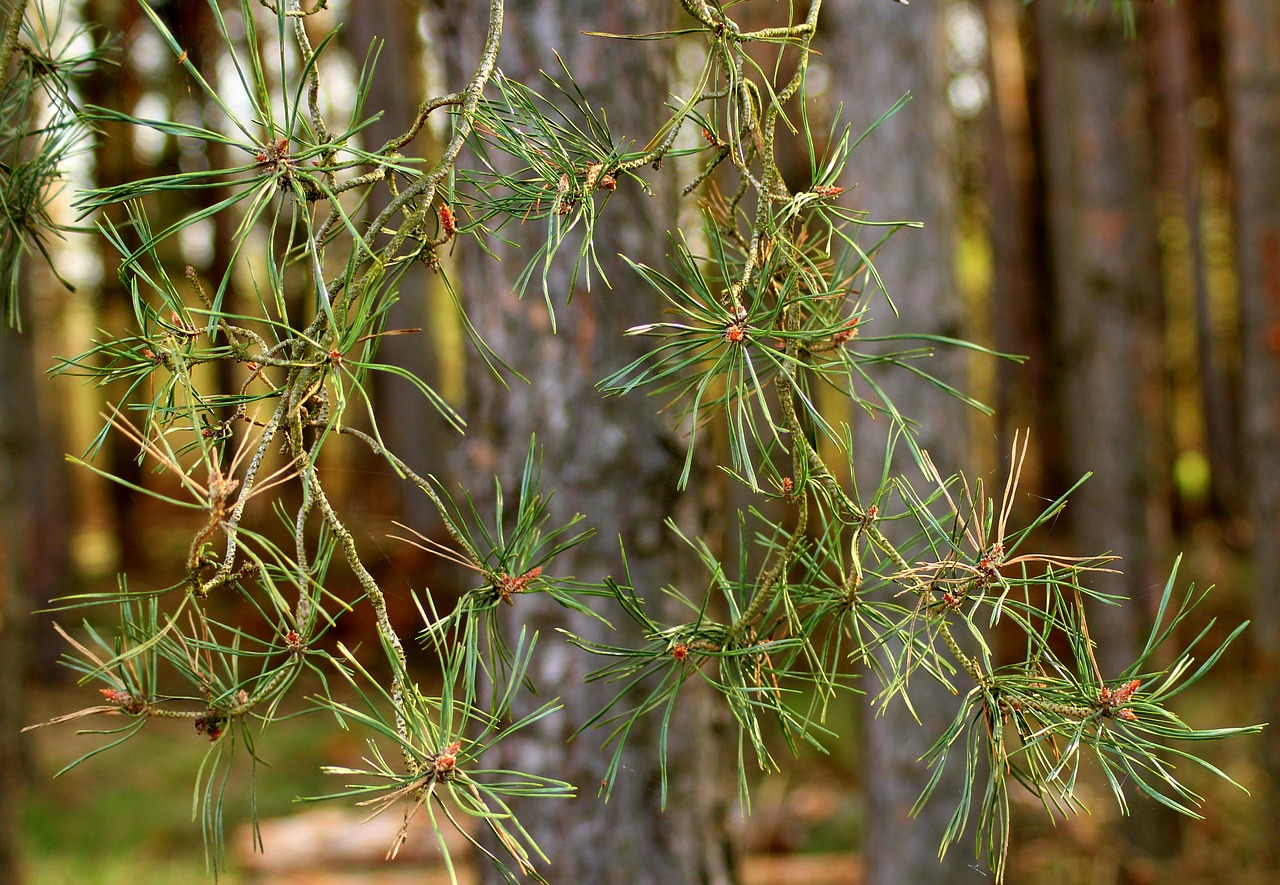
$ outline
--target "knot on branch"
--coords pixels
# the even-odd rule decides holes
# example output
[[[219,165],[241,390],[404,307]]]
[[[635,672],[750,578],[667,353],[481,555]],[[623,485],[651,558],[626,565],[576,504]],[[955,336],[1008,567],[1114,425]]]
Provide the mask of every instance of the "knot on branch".
[[[205,736],[212,742],[216,742],[224,732],[227,721],[226,715],[217,711],[211,710],[206,713],[201,714],[194,719],[194,727],[197,734]]]

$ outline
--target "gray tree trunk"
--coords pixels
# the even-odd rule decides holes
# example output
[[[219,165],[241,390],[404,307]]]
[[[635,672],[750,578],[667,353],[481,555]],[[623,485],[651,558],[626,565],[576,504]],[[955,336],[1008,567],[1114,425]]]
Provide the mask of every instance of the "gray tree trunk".
[[[1280,100],[1280,6],[1270,0],[1226,0],[1227,81],[1241,323],[1246,500],[1253,528],[1254,592],[1255,619],[1250,631],[1258,658],[1256,673],[1263,690],[1261,721],[1280,720],[1280,443],[1280,268]],[[1259,843],[1266,846],[1273,865],[1280,857],[1280,801],[1274,787],[1267,793],[1272,810],[1259,818],[1267,832]],[[1280,738],[1273,727],[1263,732],[1263,767],[1273,785],[1280,782]]]
[[[1092,470],[1096,476],[1076,494],[1070,510],[1076,541],[1091,554],[1112,551],[1124,557],[1126,574],[1096,576],[1097,588],[1139,599],[1149,590],[1148,495],[1152,481],[1151,423],[1158,416],[1159,270],[1152,191],[1153,175],[1141,46],[1125,39],[1120,23],[1105,10],[1066,13],[1053,3],[1036,6],[1043,126],[1043,162],[1055,315],[1055,363],[1061,407],[1067,417],[1067,463],[1075,477]],[[1136,608],[1102,609],[1091,628],[1106,679],[1132,660]]]
[[[925,229],[899,231],[876,257],[876,266],[901,315],[896,320],[883,302],[874,303],[875,333],[916,332],[960,336],[964,312],[953,274],[953,239],[957,207],[954,123],[945,99],[947,81],[943,15],[946,4],[901,5],[838,0],[823,5],[825,35],[820,44],[832,73],[833,103],[843,101],[845,117],[858,129],[868,126],[909,90],[914,98],[864,142],[849,163],[858,204],[878,220],[923,220]],[[866,801],[863,850],[867,885],[899,885],[903,883],[973,883],[989,881],[985,870],[975,867],[971,840],[952,847],[940,864],[937,851],[960,789],[960,766],[953,763],[934,797],[915,820],[909,815],[930,774],[919,759],[956,714],[958,700],[923,674],[912,682],[912,699],[921,721],[918,725],[904,703],[894,701],[879,717],[867,712],[864,762]],[[968,417],[962,405],[908,372],[883,372],[876,377],[902,414],[920,423],[918,439],[944,474],[968,467]],[[861,412],[854,417],[857,443],[869,456],[857,469],[869,476],[878,476],[888,421],[870,422]],[[941,351],[924,368],[963,389],[964,361],[958,354]],[[893,472],[921,479],[909,456],[900,459]]]
[[[353,7],[342,36],[357,65],[375,40],[381,41],[376,80],[366,107],[382,109],[383,116],[362,132],[367,147],[375,148],[405,131],[415,115],[424,87],[420,57],[425,48],[418,34],[418,4],[374,3]],[[441,309],[432,278],[424,265],[415,263],[403,276],[399,285],[400,299],[388,311],[385,329],[420,329],[418,334],[387,336],[380,344],[380,359],[409,371],[438,390],[441,377],[437,355],[442,349],[433,312]],[[432,459],[452,433],[424,403],[420,392],[400,377],[386,373],[373,374],[374,394],[381,415],[390,416],[379,425],[384,443],[418,473],[434,470]],[[428,534],[440,523],[428,501],[408,484],[388,475],[393,494],[404,495],[396,504],[406,520]],[[428,130],[404,148],[405,155],[431,157],[434,139]],[[375,217],[392,197],[387,189],[377,189],[365,210],[366,219]]]
[[[1076,492],[1067,513],[1078,554],[1119,554],[1124,574],[1098,574],[1088,580],[1095,589],[1130,599],[1121,607],[1089,605],[1090,629],[1102,680],[1114,680],[1134,658],[1144,607],[1167,576],[1159,542],[1168,536],[1167,515],[1152,492],[1167,474],[1167,453],[1162,447],[1161,300],[1149,110],[1142,45],[1125,38],[1122,25],[1108,8],[1063,10],[1060,4],[1035,4],[1045,200],[1048,222],[1052,298],[1055,304],[1054,357],[1059,406],[1066,421],[1065,468],[1074,480],[1092,470],[1095,476]],[[1123,856],[1168,856],[1176,846],[1177,827],[1151,803],[1135,802],[1123,831],[1133,845]]]
[[[493,242],[501,263],[459,246],[459,282],[471,319],[488,343],[530,381],[504,389],[475,358],[468,374],[468,437],[460,463],[476,491],[492,484],[492,473],[514,482],[534,431],[543,453],[542,478],[558,519],[582,512],[598,530],[597,537],[556,560],[549,569],[592,581],[621,574],[619,537],[640,595],[657,603],[664,585],[704,584],[661,521],[683,507],[675,489],[680,467],[679,447],[653,401],[640,397],[601,399],[594,384],[639,354],[643,341],[620,337],[626,327],[658,318],[662,306],[613,255],[620,252],[660,267],[667,229],[676,225],[676,202],[661,175],[651,174],[659,195],[646,197],[632,182],[620,182],[601,223],[596,245],[614,289],[595,279],[590,293],[580,285],[566,306],[569,273],[560,266],[551,275],[559,333],[552,335],[537,284],[522,303],[512,292],[513,280],[531,253],[536,232],[513,226],[502,233],[526,245],[518,251]],[[556,883],[729,883],[737,878],[727,820],[733,810],[734,753],[717,752],[715,716],[695,697],[684,697],[671,727],[669,802],[664,812],[659,803],[658,721],[647,721],[631,733],[620,777],[607,805],[596,795],[613,748],[602,748],[603,732],[589,732],[569,741],[572,731],[611,700],[615,687],[582,682],[600,664],[555,636],[557,626],[602,639],[598,625],[529,599],[520,599],[513,613],[542,636],[531,675],[545,697],[561,696],[567,710],[503,744],[510,764],[577,783],[580,795],[572,801],[513,804],[523,823],[553,861],[546,873]],[[670,4],[520,0],[508,4],[500,66],[509,76],[537,86],[541,70],[560,73],[553,50],[560,52],[593,105],[604,108],[617,135],[645,141],[663,110],[672,60],[665,44],[620,42],[582,36],[583,29],[620,33],[660,31]],[[477,59],[480,26],[473,2],[442,0],[440,44],[448,56],[451,82],[459,82]],[[627,642],[627,635],[614,633],[606,641]]]

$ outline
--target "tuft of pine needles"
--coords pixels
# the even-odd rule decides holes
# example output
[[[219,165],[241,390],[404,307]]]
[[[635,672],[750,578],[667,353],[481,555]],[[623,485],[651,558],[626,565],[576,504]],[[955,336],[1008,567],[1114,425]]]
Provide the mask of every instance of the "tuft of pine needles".
[[[86,29],[69,20],[64,4],[27,4],[25,0],[0,7],[0,135],[0,303],[6,326],[21,329],[19,294],[25,260],[35,255],[69,291],[75,288],[59,274],[51,253],[51,241],[77,229],[58,218],[61,213],[55,208],[68,184],[68,166],[89,147],[93,127],[80,114],[74,99],[75,84],[97,68],[110,63],[110,46],[95,46]]]

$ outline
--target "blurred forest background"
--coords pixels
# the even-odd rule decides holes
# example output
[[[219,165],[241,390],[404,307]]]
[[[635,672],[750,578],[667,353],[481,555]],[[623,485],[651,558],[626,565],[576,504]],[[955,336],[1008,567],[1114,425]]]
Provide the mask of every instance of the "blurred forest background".
[[[942,354],[956,384],[995,408],[995,417],[917,408],[927,446],[944,469],[1000,477],[1016,430],[1031,429],[1025,506],[1053,499],[1091,470],[1050,542],[1061,551],[1121,554],[1126,572],[1111,587],[1134,601],[1094,620],[1100,661],[1129,659],[1179,551],[1184,555],[1179,581],[1219,585],[1209,604],[1225,629],[1252,618],[1245,644],[1185,703],[1187,718],[1232,724],[1280,721],[1280,3],[1270,0],[1199,0],[1137,4],[1134,36],[1107,3],[915,0],[827,0],[810,77],[811,116],[867,127],[907,91],[914,97],[852,156],[852,203],[879,219],[918,219],[926,227],[893,236],[876,260],[906,328],[938,332],[1031,358],[1026,364]],[[189,537],[140,496],[64,462],[63,453],[82,454],[98,426],[104,392],[47,375],[56,357],[81,352],[95,333],[127,322],[129,298],[114,282],[117,257],[100,236],[74,236],[49,248],[67,290],[38,262],[30,262],[21,294],[23,330],[5,329],[0,345],[0,881],[16,882],[22,855],[32,882],[189,881],[200,875],[199,836],[187,822],[188,780],[203,747],[191,734],[157,736],[149,759],[134,745],[51,783],[51,773],[85,750],[69,730],[19,734],[20,727],[75,707],[50,614],[31,614],[55,599],[111,584],[126,570],[132,585],[165,584]],[[889,716],[857,726],[860,739],[762,783],[743,835],[750,881],[984,882],[964,850],[936,871],[936,831],[904,817],[921,784],[908,771],[928,742],[912,744],[910,718]],[[1267,881],[1280,853],[1280,732],[1209,749],[1210,757],[1253,792],[1248,797],[1215,785],[1201,822],[1175,817],[1138,798],[1123,826],[1101,794],[1090,817],[1050,827],[1037,807],[1016,823],[1010,882]],[[310,21],[320,34],[345,17],[339,47],[325,61],[358,69],[371,40],[383,40],[374,106],[386,109],[370,143],[402,130],[423,96],[452,89],[450,56],[470,26],[465,2],[336,4]],[[83,0],[70,8],[119,40],[118,64],[77,83],[80,100],[146,117],[198,120],[197,99],[133,3]],[[368,549],[385,548],[377,576],[409,617],[409,587],[445,592],[456,577],[415,549],[387,540],[392,520],[430,526],[433,516],[363,450],[350,448],[345,491]],[[425,267],[405,279],[402,299],[391,325],[428,331],[387,340],[383,357],[412,369],[456,403],[473,398],[463,336]],[[107,128],[71,172],[73,189],[225,162],[194,153],[184,141]],[[425,473],[455,442],[399,385],[388,383],[374,394],[389,408],[388,445]],[[509,17],[547,20],[569,65],[590,41],[578,29],[616,30],[605,4],[512,2]],[[203,71],[218,71],[217,43],[203,2],[155,3]],[[202,272],[231,260],[223,215],[182,238],[182,262]],[[263,813],[281,814],[317,775],[288,768],[287,752],[264,777]],[[587,86],[592,100],[623,120],[641,82],[606,78]],[[110,446],[98,457],[105,470],[144,484],[133,450]],[[528,77],[555,57],[521,51],[517,30],[503,68]],[[658,95],[678,90],[683,58],[677,50]],[[451,258],[465,283],[483,257],[464,253]],[[821,872],[801,872],[806,854],[823,858]],[[627,407],[651,412],[656,402],[634,396]],[[767,863],[789,857],[793,873]],[[755,1],[764,20],[775,4]]]

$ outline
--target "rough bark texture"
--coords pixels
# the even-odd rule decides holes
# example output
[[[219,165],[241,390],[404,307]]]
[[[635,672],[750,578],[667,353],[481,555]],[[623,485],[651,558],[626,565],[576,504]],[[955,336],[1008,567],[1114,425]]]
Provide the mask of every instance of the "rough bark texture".
[[[1094,477],[1075,493],[1067,512],[1077,553],[1121,555],[1124,574],[1100,574],[1089,578],[1093,588],[1133,600],[1120,608],[1095,604],[1088,611],[1101,679],[1115,679],[1134,658],[1144,608],[1164,579],[1154,540],[1167,534],[1165,513],[1152,505],[1154,484],[1168,471],[1157,428],[1161,413],[1159,264],[1155,223],[1148,96],[1144,86],[1142,46],[1125,38],[1121,22],[1105,8],[1064,10],[1056,3],[1035,4],[1043,127],[1042,158],[1055,315],[1054,352],[1059,407],[1066,420],[1065,470],[1074,478],[1093,470]],[[1124,830],[1137,849],[1159,855],[1170,853],[1177,828],[1155,812],[1153,803],[1136,802]]]
[[[878,220],[906,219],[924,221],[925,229],[899,231],[876,258],[876,265],[901,315],[895,320],[882,302],[875,304],[876,334],[906,331],[959,335],[963,306],[954,282],[953,243],[957,202],[953,122],[947,107],[943,4],[902,5],[839,0],[824,5],[826,35],[819,43],[832,70],[833,99],[844,102],[845,117],[858,129],[870,125],[908,90],[914,99],[869,137],[851,159],[850,172],[857,184],[857,203]],[[988,881],[988,875],[974,865],[971,841],[953,847],[940,865],[936,853],[959,791],[959,765],[953,765],[918,819],[908,814],[927,781],[928,771],[918,760],[955,715],[957,699],[925,676],[912,681],[912,700],[922,722],[918,725],[903,703],[893,702],[881,716],[867,715],[864,764],[867,801],[863,848],[868,885],[894,885],[911,882],[951,883]],[[945,474],[967,466],[967,416],[963,406],[908,372],[882,372],[877,378],[902,413],[920,423],[919,441]],[[878,475],[888,421],[869,422],[861,412],[855,416],[858,443],[867,455],[859,469],[869,476]],[[963,388],[964,361],[957,354],[941,352],[928,362],[928,370]],[[896,465],[895,473],[920,474],[907,456]]]
[[[1270,0],[1226,0],[1227,84],[1231,125],[1230,140],[1235,179],[1233,188],[1238,262],[1244,391],[1244,450],[1249,453],[1245,476],[1246,496],[1254,533],[1254,623],[1250,631],[1258,657],[1258,682],[1264,686],[1261,721],[1277,722],[1280,715],[1280,444],[1280,297],[1280,126],[1280,6]],[[1260,817],[1270,836],[1261,840],[1275,861],[1280,858],[1280,822],[1274,785],[1280,782],[1280,741],[1274,728],[1264,732],[1263,767],[1269,777],[1271,812]]]
[[[566,306],[567,269],[552,272],[558,333],[550,333],[546,307],[535,287],[521,303],[511,290],[535,232],[512,227],[503,233],[526,244],[523,254],[495,242],[501,263],[459,246],[459,282],[471,317],[482,336],[530,382],[503,389],[476,359],[470,369],[464,471],[476,491],[492,485],[492,474],[515,481],[533,432],[543,450],[542,479],[559,519],[581,511],[598,530],[597,538],[552,562],[548,571],[596,581],[609,574],[621,578],[620,537],[640,595],[656,603],[664,585],[689,586],[688,561],[662,520],[678,514],[679,450],[653,400],[637,397],[602,399],[594,386],[603,375],[633,359],[644,342],[620,337],[626,327],[657,318],[662,306],[613,256],[620,252],[660,267],[667,228],[675,225],[675,201],[661,176],[652,174],[659,196],[644,196],[633,182],[621,182],[608,207],[596,243],[614,288],[596,278],[589,293],[580,285]],[[562,696],[567,710],[504,744],[510,764],[578,784],[580,796],[572,801],[515,804],[522,821],[553,861],[546,874],[556,882],[724,883],[736,880],[727,823],[734,802],[728,792],[736,763],[732,753],[716,753],[712,717],[696,697],[684,698],[671,727],[670,794],[666,810],[660,808],[656,720],[632,731],[620,778],[607,805],[596,795],[612,749],[602,749],[603,732],[593,731],[570,740],[573,731],[612,697],[615,686],[583,685],[585,673],[601,664],[555,636],[557,626],[596,636],[600,626],[531,600],[521,599],[513,612],[542,636],[531,675],[544,697]],[[604,106],[616,135],[644,141],[662,110],[671,60],[662,44],[621,42],[585,37],[579,31],[644,32],[659,30],[670,4],[598,3],[591,0],[509,2],[500,66],[509,76],[537,85],[540,71],[559,72],[553,49],[560,52],[593,105]],[[449,55],[451,81],[458,82],[478,57],[479,29],[474,3],[444,0],[440,44]],[[626,641],[625,634],[610,634],[609,642]],[[694,574],[696,594],[706,577]]]

